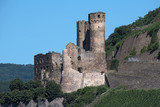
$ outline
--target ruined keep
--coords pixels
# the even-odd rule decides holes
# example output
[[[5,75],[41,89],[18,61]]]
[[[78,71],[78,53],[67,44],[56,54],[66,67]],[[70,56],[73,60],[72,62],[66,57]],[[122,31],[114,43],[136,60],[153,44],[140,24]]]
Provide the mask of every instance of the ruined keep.
[[[98,12],[94,13],[90,13],[88,16],[88,21],[78,21],[77,24],[77,45],[72,44],[74,43],[69,43],[63,51],[63,55],[62,56],[58,53],[48,53],[44,55],[43,54],[39,54],[34,57],[35,68],[34,75],[34,79],[37,80],[41,80],[44,84],[48,81],[53,80],[57,83],[61,85],[63,92],[70,92],[75,91],[78,89],[83,88],[86,86],[95,86],[102,85],[106,83],[106,62],[105,57],[106,59],[105,52],[105,13],[101,12]]]

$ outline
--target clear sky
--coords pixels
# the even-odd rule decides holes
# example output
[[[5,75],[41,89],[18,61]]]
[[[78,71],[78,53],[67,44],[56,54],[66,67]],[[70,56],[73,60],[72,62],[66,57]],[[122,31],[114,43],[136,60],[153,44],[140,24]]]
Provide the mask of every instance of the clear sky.
[[[34,55],[41,53],[46,53],[50,51],[53,51],[62,53],[62,51],[69,42],[76,43],[76,21],[81,20],[88,20],[88,13],[102,11],[106,13],[106,40],[109,35],[113,32],[116,27],[129,24],[135,21],[139,16],[143,16],[142,17],[150,11],[155,9],[160,6],[160,0],[0,0],[0,63],[5,63],[28,64],[34,64]]]

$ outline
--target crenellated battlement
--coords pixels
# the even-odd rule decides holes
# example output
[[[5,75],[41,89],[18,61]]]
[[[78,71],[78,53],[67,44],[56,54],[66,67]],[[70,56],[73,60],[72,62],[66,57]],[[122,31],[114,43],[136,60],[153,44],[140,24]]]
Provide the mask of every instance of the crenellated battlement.
[[[90,23],[104,23],[105,21],[105,13],[103,12],[97,12],[95,13],[90,13],[88,16],[89,20],[88,18],[89,22]]]

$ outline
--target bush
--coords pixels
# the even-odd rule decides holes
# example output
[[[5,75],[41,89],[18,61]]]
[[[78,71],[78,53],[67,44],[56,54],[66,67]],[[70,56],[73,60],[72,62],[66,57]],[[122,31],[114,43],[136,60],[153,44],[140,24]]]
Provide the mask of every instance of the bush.
[[[31,80],[31,81],[25,83],[24,85],[24,89],[28,90],[34,88],[43,87],[42,83],[40,82],[42,81],[35,81]]]
[[[82,89],[77,90],[76,92],[68,93],[64,94],[64,101],[63,103],[65,107],[82,107],[87,105],[91,103],[96,97],[97,96],[107,91],[108,87],[105,85],[101,85],[103,86],[91,87],[86,87]]]
[[[145,46],[141,49],[140,53],[142,54],[146,52],[147,52],[147,47]]]
[[[159,43],[157,35],[158,29],[159,28],[153,28],[148,32],[148,36],[149,34],[151,36],[151,40],[150,44],[149,44],[147,49],[149,49],[147,50],[151,52],[149,53],[151,53],[158,49],[159,47]]]
[[[110,68],[111,70],[115,70],[118,71],[119,61],[120,60],[115,59],[111,61],[111,65]]]
[[[36,100],[43,100],[45,97],[45,91],[44,87],[39,87],[31,90],[33,93],[33,99]]]
[[[45,96],[48,100],[49,101],[55,100],[54,99],[62,96],[62,92],[60,87],[61,86],[57,84],[53,81],[49,81],[46,85]]]
[[[22,90],[24,85],[23,84],[22,80],[18,79],[15,79],[11,81],[9,87],[11,91],[18,89],[16,90]]]
[[[160,59],[160,52],[159,50],[157,57],[157,59]]]
[[[33,92],[29,90],[22,90],[20,93],[22,97],[21,100],[22,102],[27,103],[32,99],[33,99]]]
[[[135,46],[131,51],[129,55],[131,56],[135,56],[137,52]]]

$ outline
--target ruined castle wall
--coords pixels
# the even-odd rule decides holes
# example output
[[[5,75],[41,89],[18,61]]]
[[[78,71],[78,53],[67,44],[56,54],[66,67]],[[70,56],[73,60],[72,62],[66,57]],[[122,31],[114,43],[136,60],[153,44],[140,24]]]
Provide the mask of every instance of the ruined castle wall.
[[[105,73],[93,72],[89,72],[91,73],[83,73],[84,77],[84,79],[83,77],[84,81],[83,79],[84,83],[82,83],[83,85],[82,89],[83,88],[87,86],[95,86],[104,85],[105,83]]]
[[[105,53],[105,13],[101,12],[97,12],[99,13],[93,13],[89,14],[89,22],[90,38],[90,50],[96,53],[103,53],[101,52]]]
[[[87,86],[96,86],[105,84],[105,76],[104,74],[106,73],[97,72],[93,70],[92,72],[87,72],[89,71],[83,72],[83,69],[82,72],[81,72],[77,70],[74,70],[72,66],[72,60],[71,62],[72,58],[67,54],[69,53],[67,49],[66,48],[63,52],[63,68],[62,77],[62,81],[61,85],[62,91],[67,93],[75,91],[81,88],[83,88]]]
[[[78,21],[77,24],[77,46],[79,46],[81,48],[89,48],[87,47],[88,45],[88,39],[87,41],[88,37],[88,33],[89,27],[88,22],[83,20],[84,21]]]
[[[94,53],[91,51],[86,51],[83,49],[78,47],[71,43],[69,43],[66,47],[68,54],[71,59],[71,61],[72,69],[76,70],[80,72],[94,72],[92,71],[101,72],[106,72],[106,63],[104,59],[105,59],[105,53]]]
[[[53,80],[57,83],[59,84],[60,83],[61,75],[61,57],[59,53],[46,53],[48,54],[43,55],[45,54],[39,54],[34,57],[34,68],[35,66],[34,70],[35,68],[34,73],[35,73],[34,78],[36,80],[41,80],[44,84],[48,81]]]

